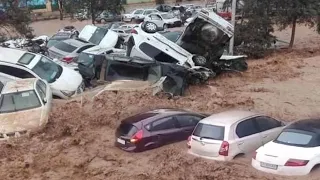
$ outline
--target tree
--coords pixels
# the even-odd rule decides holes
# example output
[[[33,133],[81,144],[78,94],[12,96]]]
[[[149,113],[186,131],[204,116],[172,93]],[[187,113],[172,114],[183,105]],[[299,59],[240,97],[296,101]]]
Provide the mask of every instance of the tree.
[[[24,36],[32,34],[32,29],[29,25],[31,22],[30,14],[30,10],[26,8],[22,8],[18,7],[18,4],[16,0],[0,0],[0,4],[2,5],[2,9],[0,13],[0,34],[1,32],[3,37],[13,36],[13,34],[16,36]]]
[[[319,25],[320,5],[319,0],[283,0],[279,1],[275,1],[275,5],[276,13],[275,11],[276,16],[275,18],[277,25],[281,26],[280,27],[280,31],[286,28],[291,25],[292,27],[290,45],[289,43],[289,48],[292,48],[294,44],[296,27],[297,24],[304,24],[310,27],[311,28],[318,24],[317,26],[319,29]]]

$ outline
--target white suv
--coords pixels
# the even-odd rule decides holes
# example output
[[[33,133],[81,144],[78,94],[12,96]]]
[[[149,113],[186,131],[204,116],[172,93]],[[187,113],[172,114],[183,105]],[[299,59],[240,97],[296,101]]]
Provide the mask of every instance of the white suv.
[[[234,110],[232,111],[228,111],[212,115],[200,121],[189,138],[188,141],[189,153],[198,156],[209,159],[227,161],[232,159],[237,156],[252,152],[261,146],[277,137],[284,127],[284,123],[264,115],[248,111],[242,111]]]
[[[84,89],[83,79],[79,73],[71,69],[61,66],[57,64],[47,57],[37,54],[32,53],[17,49],[5,48],[0,47],[0,74],[9,75],[16,78],[16,79],[35,78],[43,79],[49,83],[52,90],[53,95],[66,99],[82,92]]]

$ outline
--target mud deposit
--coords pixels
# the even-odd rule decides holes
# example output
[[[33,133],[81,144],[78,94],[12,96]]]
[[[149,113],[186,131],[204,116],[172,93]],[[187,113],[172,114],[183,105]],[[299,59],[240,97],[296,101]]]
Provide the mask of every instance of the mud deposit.
[[[222,180],[258,180],[306,179],[315,180],[320,178],[320,169],[316,169],[309,175],[305,177],[290,178],[276,176],[259,172],[252,168],[250,164],[250,157],[242,157],[231,162],[221,162],[209,161],[191,156],[187,154],[186,142],[176,143],[146,152],[133,154],[124,152],[114,147],[114,131],[121,119],[138,112],[156,108],[176,107],[200,112],[213,113],[234,108],[255,110],[288,121],[320,115],[320,93],[314,90],[320,88],[319,78],[320,58],[317,51],[288,52],[273,55],[265,60],[249,61],[249,71],[242,74],[229,73],[210,81],[207,85],[190,87],[186,96],[169,99],[164,96],[152,97],[148,91],[126,92],[108,92],[104,93],[93,100],[87,96],[66,102],[55,101],[48,125],[41,131],[22,138],[6,142],[0,142],[0,179],[25,179],[40,180],[44,179],[57,180],[75,179],[79,180],[86,179],[94,180],[98,179],[119,180],[127,179],[134,180]]]

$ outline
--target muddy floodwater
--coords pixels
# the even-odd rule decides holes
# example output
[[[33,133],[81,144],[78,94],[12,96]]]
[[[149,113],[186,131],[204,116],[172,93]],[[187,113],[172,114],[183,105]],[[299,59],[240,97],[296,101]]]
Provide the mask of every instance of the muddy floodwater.
[[[315,168],[308,176],[298,177],[287,177],[277,176],[260,172],[251,167],[251,159],[250,155],[238,158],[230,162],[221,162],[205,160],[187,154],[186,141],[165,146],[152,150],[140,153],[127,153],[113,146],[115,130],[121,119],[136,113],[156,108],[176,107],[206,113],[215,113],[230,109],[240,109],[255,110],[288,122],[300,119],[320,116],[320,77],[319,73],[320,63],[320,49],[314,49],[314,44],[320,45],[320,41],[315,34],[309,47],[298,47],[292,51],[283,51],[261,60],[248,60],[249,67],[248,71],[241,74],[233,73],[227,73],[209,81],[206,85],[192,86],[187,90],[186,96],[169,99],[162,96],[152,96],[150,91],[116,92],[105,92],[93,99],[94,91],[89,91],[82,96],[70,101],[55,100],[48,125],[42,130],[29,136],[7,142],[0,142],[0,179],[9,180],[27,179],[38,180],[46,179],[55,180],[103,180],[122,180],[126,179],[135,180],[292,180],[320,180],[320,168]],[[53,34],[62,24],[46,21],[41,25],[39,21],[33,25],[38,35],[50,30]],[[297,44],[307,45],[308,36],[302,37],[300,28],[297,37]],[[76,22],[75,26],[82,26],[85,22]],[[284,38],[288,37],[283,33]]]

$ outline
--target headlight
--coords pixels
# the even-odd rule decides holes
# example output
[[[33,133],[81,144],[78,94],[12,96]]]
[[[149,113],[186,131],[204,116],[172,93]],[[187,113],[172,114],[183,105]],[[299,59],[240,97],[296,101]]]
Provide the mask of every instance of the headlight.
[[[70,97],[75,94],[76,91],[61,91],[61,93],[68,97]]]

